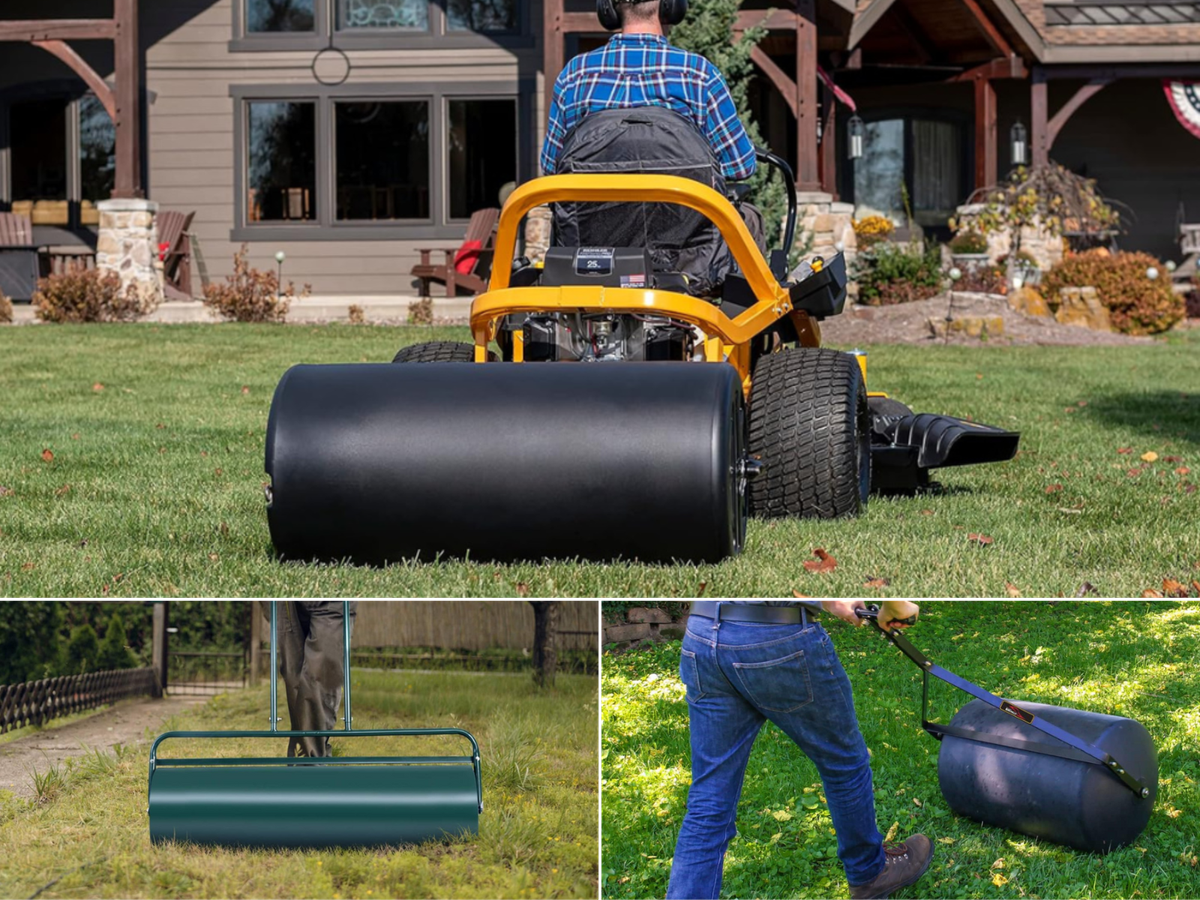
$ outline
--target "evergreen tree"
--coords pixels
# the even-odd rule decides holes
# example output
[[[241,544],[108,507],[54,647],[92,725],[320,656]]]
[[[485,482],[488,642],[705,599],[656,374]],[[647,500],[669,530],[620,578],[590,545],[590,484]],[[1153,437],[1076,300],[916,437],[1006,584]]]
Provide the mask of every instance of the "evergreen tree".
[[[105,671],[134,668],[136,664],[134,657],[127,645],[126,631],[121,617],[118,612],[114,612],[109,620],[105,635],[99,649],[96,668],[101,671]]]
[[[749,84],[755,72],[750,53],[767,32],[761,27],[747,30],[739,41],[735,41],[734,34],[741,0],[691,0],[685,20],[671,29],[670,38],[672,44],[704,56],[720,70],[728,86],[742,122],[755,146],[766,147],[756,123],[750,116],[748,97]],[[781,178],[766,166],[762,166],[749,182],[753,191],[751,197],[762,213],[769,248],[777,248],[781,235],[783,218],[786,213],[786,197]]]
[[[61,611],[62,604],[48,601],[26,602],[0,602],[0,684],[13,684],[57,675],[57,662],[60,643]]]
[[[96,633],[90,624],[83,624],[73,629],[69,642],[66,647],[62,673],[70,675],[98,671],[99,643]]]

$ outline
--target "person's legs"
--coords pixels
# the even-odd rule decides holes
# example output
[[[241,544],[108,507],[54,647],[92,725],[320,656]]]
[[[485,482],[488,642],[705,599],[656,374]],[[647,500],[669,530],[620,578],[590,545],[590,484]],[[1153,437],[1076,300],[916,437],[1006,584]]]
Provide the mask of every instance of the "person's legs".
[[[297,689],[299,712],[299,728],[294,718],[294,730],[331,730],[335,728],[344,685],[344,633],[343,602],[325,601],[297,603],[306,631],[302,667],[297,680]],[[304,738],[303,743],[310,757],[330,756],[329,739]],[[355,615],[356,603],[351,601],[351,634]]]
[[[282,676],[284,683],[284,694],[289,712],[290,730],[303,730],[301,726],[303,703],[299,695],[300,675],[304,662],[304,651],[306,639],[306,631],[300,620],[300,611],[295,601],[276,601],[276,632],[279,670],[277,676]],[[294,758],[300,746],[299,739],[289,739],[287,755]]]
[[[717,628],[701,628],[695,634],[690,625],[683,644],[680,673],[687,690],[692,761],[692,784],[688,794],[687,809],[676,845],[666,897],[695,900],[720,896],[724,855],[730,841],[736,834],[735,819],[747,762],[755,738],[765,718],[744,701],[722,673],[716,658]],[[696,617],[695,624],[712,621]]]

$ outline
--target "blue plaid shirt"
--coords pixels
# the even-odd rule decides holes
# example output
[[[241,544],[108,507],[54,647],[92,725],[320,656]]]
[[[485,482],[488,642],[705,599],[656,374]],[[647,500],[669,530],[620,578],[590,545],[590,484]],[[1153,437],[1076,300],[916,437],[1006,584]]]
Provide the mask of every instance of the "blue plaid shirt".
[[[541,167],[546,174],[554,174],[566,134],[586,115],[606,109],[657,106],[670,108],[692,120],[710,143],[728,180],[744,180],[755,173],[756,163],[753,145],[740,121],[732,97],[718,69],[703,56],[671,46],[664,37],[644,34],[627,35],[617,34],[603,47],[574,57],[557,77],[545,141],[541,155]]]

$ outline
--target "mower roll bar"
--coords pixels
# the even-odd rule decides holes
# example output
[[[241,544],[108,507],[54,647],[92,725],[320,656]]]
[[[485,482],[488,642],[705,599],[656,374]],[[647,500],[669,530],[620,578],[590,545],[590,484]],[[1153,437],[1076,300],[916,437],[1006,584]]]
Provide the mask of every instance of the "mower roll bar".
[[[788,199],[788,208],[784,231],[784,237],[781,250],[789,254],[793,246],[798,212],[798,201],[794,175],[792,168],[783,158],[764,148],[756,148],[755,153],[757,160],[768,163],[779,170],[783,179]]]

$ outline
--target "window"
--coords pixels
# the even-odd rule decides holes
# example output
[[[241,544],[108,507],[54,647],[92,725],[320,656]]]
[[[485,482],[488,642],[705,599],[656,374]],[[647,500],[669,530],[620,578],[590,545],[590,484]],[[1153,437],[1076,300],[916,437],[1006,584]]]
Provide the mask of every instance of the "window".
[[[516,0],[447,0],[447,26],[449,30],[466,30],[484,33],[496,33],[511,32],[517,29],[517,15]]]
[[[110,198],[115,184],[115,128],[106,110],[95,96],[88,94],[79,101],[79,124],[80,194],[81,200],[93,203]]]
[[[315,151],[315,104],[311,102],[250,102],[248,106],[247,194],[246,209],[249,222],[311,221],[315,218],[316,174]]]
[[[424,220],[430,218],[429,104],[421,101],[381,102],[335,102],[336,168],[337,220]]]
[[[342,30],[362,28],[385,28],[429,31],[429,0],[338,0],[338,28]]]
[[[499,189],[517,177],[516,104],[513,100],[449,100],[448,105],[448,123],[447,158],[449,190],[449,218],[466,219],[476,210],[498,204]]]
[[[244,0],[246,13],[245,26],[246,33],[297,32],[313,32],[315,28],[314,5],[315,0]]]
[[[64,98],[55,98],[14,104],[9,111],[9,130],[11,145],[12,197],[14,201],[66,201],[68,197],[67,112],[71,101]]]
[[[954,120],[936,119],[920,113],[875,118],[865,123],[863,156],[848,165],[849,192],[857,208],[856,215],[880,214],[889,217],[899,225],[906,223],[905,192],[916,223],[924,227],[942,228],[968,193],[966,152],[968,148],[963,123]]]
[[[534,151],[531,129],[534,88],[531,78],[519,82],[438,84],[419,96],[397,96],[395,84],[319,87],[309,97],[294,97],[295,85],[249,85],[230,88],[235,101],[236,188],[237,204],[232,240],[330,240],[461,239],[462,224],[480,209],[498,206],[501,188],[531,174]]]

